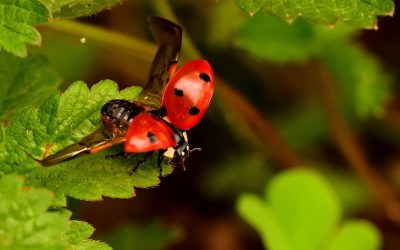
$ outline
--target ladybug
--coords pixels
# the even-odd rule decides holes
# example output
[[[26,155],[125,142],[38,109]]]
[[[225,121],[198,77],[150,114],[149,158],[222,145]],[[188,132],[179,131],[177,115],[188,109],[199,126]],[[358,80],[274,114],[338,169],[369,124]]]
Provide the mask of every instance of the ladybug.
[[[184,160],[190,152],[186,133],[185,131],[197,124],[206,111],[212,96],[214,85],[214,79],[211,67],[206,60],[195,60],[186,64],[174,74],[181,46],[182,30],[179,26],[165,19],[157,17],[149,17],[150,26],[154,36],[159,44],[159,48],[152,63],[149,76],[149,80],[137,101],[123,100],[112,100],[103,105],[101,112],[103,127],[84,138],[79,142],[71,145],[41,160],[42,165],[51,165],[72,159],[83,154],[91,154],[114,145],[124,143],[124,154],[146,153],[143,161],[137,164],[134,170],[151,155],[154,151],[158,151],[158,164],[161,173],[161,164],[164,156],[182,165]]]

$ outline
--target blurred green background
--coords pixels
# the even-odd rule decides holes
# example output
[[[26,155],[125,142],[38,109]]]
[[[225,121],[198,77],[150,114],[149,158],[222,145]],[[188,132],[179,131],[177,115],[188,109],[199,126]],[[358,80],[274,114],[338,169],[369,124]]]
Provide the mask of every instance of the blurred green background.
[[[237,200],[242,193],[249,192],[262,195],[266,185],[274,176],[292,167],[303,166],[313,169],[323,175],[338,197],[344,218],[352,217],[368,219],[381,231],[383,249],[399,249],[400,242],[397,211],[388,210],[393,195],[400,187],[400,116],[399,87],[400,47],[399,16],[379,18],[379,30],[361,30],[342,24],[332,26],[313,24],[301,18],[291,24],[262,12],[251,17],[230,0],[175,1],[153,1],[137,0],[126,1],[97,15],[78,20],[86,24],[98,26],[126,37],[133,37],[154,45],[146,20],[147,15],[159,15],[167,18],[176,17],[187,36],[183,41],[180,65],[189,59],[199,56],[208,59],[217,77],[215,95],[206,117],[189,132],[191,147],[201,147],[203,151],[193,153],[186,164],[186,171],[177,168],[170,176],[163,178],[159,188],[137,190],[136,197],[128,200],[107,198],[99,202],[86,202],[69,199],[69,207],[73,209],[75,219],[87,221],[96,228],[94,238],[105,241],[117,249],[216,249],[221,250],[264,249],[260,235],[240,217],[237,211]],[[46,55],[52,67],[63,77],[62,89],[66,89],[73,81],[82,80],[92,85],[104,79],[113,79],[122,87],[145,84],[153,50],[139,47],[130,50],[118,44],[125,43],[117,37],[101,38],[72,31],[64,32],[59,24],[38,26],[43,38],[42,47],[30,47],[31,54]],[[377,184],[377,177],[384,185]],[[366,172],[362,168],[373,169]],[[390,187],[389,196],[386,187]]]

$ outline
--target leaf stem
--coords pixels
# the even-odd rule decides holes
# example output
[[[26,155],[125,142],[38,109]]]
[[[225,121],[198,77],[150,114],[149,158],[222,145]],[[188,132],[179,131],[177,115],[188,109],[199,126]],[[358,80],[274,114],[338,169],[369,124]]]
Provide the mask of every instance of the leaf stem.
[[[334,138],[342,153],[349,163],[354,172],[360,177],[369,188],[376,198],[382,203],[386,210],[386,214],[388,218],[399,223],[400,221],[400,203],[395,192],[391,186],[382,178],[379,175],[368,161],[362,150],[362,148],[350,127],[340,113],[337,103],[334,96],[335,90],[335,81],[325,67],[316,61],[313,65],[314,72],[317,78],[311,82],[315,83],[315,88],[319,95],[319,98]]]

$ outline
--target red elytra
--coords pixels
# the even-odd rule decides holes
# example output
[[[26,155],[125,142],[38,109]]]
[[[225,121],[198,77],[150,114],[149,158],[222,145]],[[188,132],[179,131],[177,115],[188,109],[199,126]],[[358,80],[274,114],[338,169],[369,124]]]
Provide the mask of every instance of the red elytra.
[[[138,153],[152,151],[162,149],[166,149],[170,147],[174,147],[176,144],[174,133],[170,127],[163,120],[146,113],[139,113],[133,120],[129,127],[126,137],[125,144],[125,152],[130,153]]]
[[[214,86],[214,75],[211,67],[207,61],[199,59],[188,62],[175,73],[165,88],[162,100],[162,106],[161,110],[162,116],[166,116],[167,118],[173,125],[182,130],[188,130],[198,123],[203,116],[208,107],[213,94]]]

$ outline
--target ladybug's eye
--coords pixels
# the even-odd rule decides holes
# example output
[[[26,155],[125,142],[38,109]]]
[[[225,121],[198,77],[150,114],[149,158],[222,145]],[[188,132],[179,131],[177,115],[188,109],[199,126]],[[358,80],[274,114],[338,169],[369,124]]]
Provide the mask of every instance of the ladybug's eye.
[[[208,74],[204,73],[200,73],[199,77],[201,77],[199,78],[206,82],[210,82],[211,80]]]

